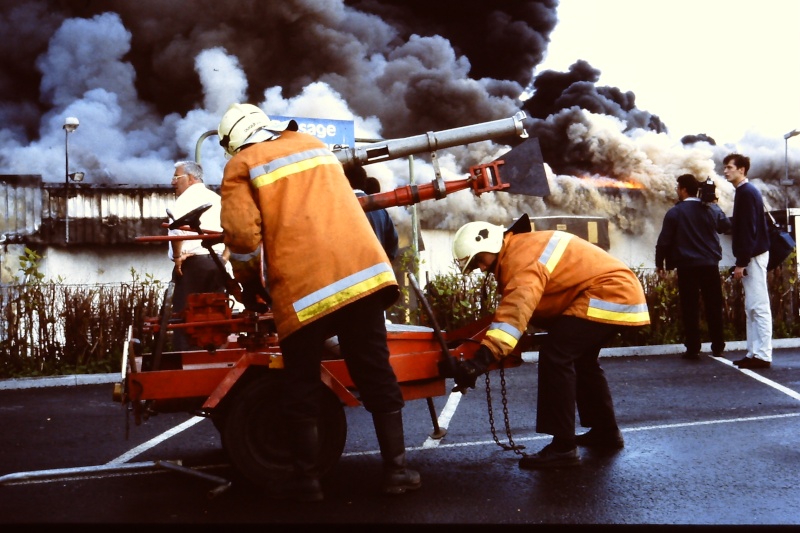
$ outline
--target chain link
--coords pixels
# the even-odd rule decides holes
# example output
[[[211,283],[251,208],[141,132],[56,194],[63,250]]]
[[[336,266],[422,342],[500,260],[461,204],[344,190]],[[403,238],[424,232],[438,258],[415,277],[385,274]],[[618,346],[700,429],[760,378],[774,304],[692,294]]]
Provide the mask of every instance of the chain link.
[[[487,405],[490,427],[493,439],[497,445],[507,451],[511,450],[520,455],[525,454],[521,451],[525,446],[515,444],[512,438],[508,416],[507,394],[504,367],[499,369],[501,381],[501,392],[505,429],[508,440],[508,444],[503,443],[498,439],[494,423],[490,378],[489,371],[485,375]]]

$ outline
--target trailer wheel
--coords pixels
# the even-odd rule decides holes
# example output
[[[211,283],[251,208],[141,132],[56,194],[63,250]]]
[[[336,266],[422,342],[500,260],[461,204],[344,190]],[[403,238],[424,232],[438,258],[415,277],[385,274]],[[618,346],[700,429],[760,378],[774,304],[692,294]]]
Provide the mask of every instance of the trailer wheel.
[[[233,399],[227,411],[221,431],[223,446],[233,466],[247,479],[257,485],[266,487],[284,482],[292,472],[292,459],[288,431],[279,406],[283,377],[280,372],[271,372],[249,384]],[[343,453],[346,437],[346,417],[340,400],[327,386],[321,395],[319,427],[320,445],[320,467],[322,475],[330,471]]]

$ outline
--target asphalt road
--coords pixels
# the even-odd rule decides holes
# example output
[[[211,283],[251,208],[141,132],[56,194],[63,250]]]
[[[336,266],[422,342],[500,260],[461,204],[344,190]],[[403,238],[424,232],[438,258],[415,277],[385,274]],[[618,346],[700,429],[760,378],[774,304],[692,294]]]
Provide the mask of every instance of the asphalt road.
[[[285,526],[404,524],[523,524],[800,525],[800,349],[787,341],[775,350],[773,368],[754,371],[737,369],[729,363],[743,352],[728,352],[725,359],[706,357],[696,362],[679,359],[680,347],[634,349],[627,355],[604,356],[601,361],[610,383],[627,447],[608,456],[581,449],[582,465],[578,468],[536,472],[519,470],[517,453],[503,449],[491,437],[486,392],[481,386],[463,396],[457,393],[433,399],[445,438],[431,440],[432,422],[425,400],[409,401],[404,412],[409,465],[422,472],[423,488],[398,498],[379,495],[380,463],[369,414],[361,408],[346,408],[348,434],[344,455],[324,483],[326,501],[310,504],[271,500],[239,478],[228,464],[212,422],[185,414],[160,414],[137,426],[127,418],[121,405],[112,401],[112,384],[101,383],[64,386],[32,386],[32,381],[2,383],[0,394],[0,522],[2,529],[41,524],[279,524]],[[535,433],[536,359],[506,372],[507,408],[512,440],[532,453],[549,442],[549,437]],[[507,443],[499,374],[491,373],[492,405],[498,440]],[[192,473],[164,466],[163,460],[182,465]]]

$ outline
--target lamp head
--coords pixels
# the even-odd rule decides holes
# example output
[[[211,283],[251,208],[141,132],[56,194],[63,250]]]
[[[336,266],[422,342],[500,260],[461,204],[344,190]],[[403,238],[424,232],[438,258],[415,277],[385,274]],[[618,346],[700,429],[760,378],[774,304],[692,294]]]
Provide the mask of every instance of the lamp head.
[[[79,124],[79,120],[75,117],[66,117],[63,127],[68,133],[73,132],[78,128]]]
[[[785,140],[787,140],[792,137],[799,135],[800,135],[800,130],[795,129],[790,132],[785,134],[784,137]]]
[[[72,181],[77,182],[82,182],[85,176],[85,172],[76,172],[69,174],[69,177]]]

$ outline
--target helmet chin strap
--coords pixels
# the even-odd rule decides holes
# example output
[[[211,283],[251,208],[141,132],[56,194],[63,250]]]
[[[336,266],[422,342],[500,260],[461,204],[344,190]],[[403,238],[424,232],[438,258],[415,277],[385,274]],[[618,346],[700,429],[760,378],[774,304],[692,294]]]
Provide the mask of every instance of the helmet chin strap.
[[[231,139],[230,134],[235,128],[235,127],[246,117],[242,116],[235,122],[224,136],[220,137],[219,142],[220,146],[229,154],[229,144]]]

